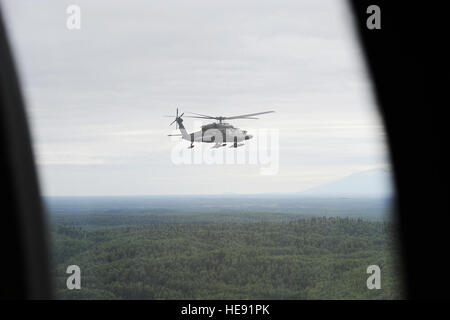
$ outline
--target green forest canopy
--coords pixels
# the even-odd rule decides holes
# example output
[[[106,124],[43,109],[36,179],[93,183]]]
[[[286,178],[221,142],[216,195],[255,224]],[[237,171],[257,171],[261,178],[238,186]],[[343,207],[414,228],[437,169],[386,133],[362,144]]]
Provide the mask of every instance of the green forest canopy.
[[[53,260],[56,292],[59,299],[398,299],[402,297],[392,226],[389,222],[371,221],[338,217],[305,218],[301,216],[260,213],[233,214],[223,215],[220,220],[218,213],[204,214],[133,214],[129,212],[121,214],[65,214],[52,216]],[[366,284],[366,267],[375,264],[381,266],[382,286],[380,290],[368,290]],[[81,290],[67,290],[66,285],[66,267],[73,264],[81,266]]]

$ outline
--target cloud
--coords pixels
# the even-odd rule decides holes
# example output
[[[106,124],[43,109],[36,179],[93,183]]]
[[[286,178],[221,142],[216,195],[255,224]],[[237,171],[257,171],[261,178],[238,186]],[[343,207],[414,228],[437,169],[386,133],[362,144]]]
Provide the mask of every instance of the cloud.
[[[202,1],[77,1],[82,11],[82,27],[80,31],[68,31],[65,26],[67,1],[18,2],[10,0],[3,3],[26,95],[29,116],[44,191],[49,194],[135,194],[209,192],[214,184],[214,192],[264,192],[297,190],[369,167],[387,163],[384,133],[370,92],[371,88],[356,41],[344,1]],[[215,115],[229,115],[271,110],[277,113],[263,116],[256,122],[238,120],[232,124],[245,129],[275,128],[280,130],[280,170],[278,176],[261,177],[256,166],[174,166],[169,157],[175,142],[165,135],[172,133],[168,125],[172,119],[161,116],[174,113],[176,106],[183,110]],[[199,122],[184,120],[188,131],[199,127]]]

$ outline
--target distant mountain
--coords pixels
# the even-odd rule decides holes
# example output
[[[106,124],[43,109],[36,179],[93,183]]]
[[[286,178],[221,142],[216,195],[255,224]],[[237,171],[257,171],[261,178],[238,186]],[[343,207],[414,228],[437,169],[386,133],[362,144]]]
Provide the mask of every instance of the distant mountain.
[[[375,169],[358,172],[332,182],[305,191],[298,193],[305,196],[344,197],[390,197],[393,193],[393,188],[391,180],[392,178],[390,169],[381,169]]]

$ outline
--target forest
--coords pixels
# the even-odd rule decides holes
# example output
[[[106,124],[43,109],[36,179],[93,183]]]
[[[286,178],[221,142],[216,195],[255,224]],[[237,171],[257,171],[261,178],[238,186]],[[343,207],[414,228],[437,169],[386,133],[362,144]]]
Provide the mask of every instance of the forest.
[[[231,214],[221,215],[217,212],[198,214],[194,213],[170,214],[164,211],[160,213],[132,213],[124,211],[111,213],[93,214],[53,214],[51,220],[53,277],[57,299],[402,299],[402,294],[395,236],[391,221],[370,221],[345,217],[305,217],[298,215],[259,213]],[[78,265],[81,270],[81,290],[69,290],[66,286],[66,268],[70,265]],[[367,266],[376,264],[381,268],[381,290],[369,290],[365,282],[369,276],[366,272]]]

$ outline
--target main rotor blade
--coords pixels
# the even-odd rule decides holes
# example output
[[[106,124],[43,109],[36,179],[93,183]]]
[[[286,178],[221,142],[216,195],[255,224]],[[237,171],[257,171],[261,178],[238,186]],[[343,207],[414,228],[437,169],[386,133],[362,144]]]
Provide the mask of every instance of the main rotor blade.
[[[252,117],[226,117],[223,119],[258,119],[260,118]]]
[[[196,115],[197,116],[184,116],[186,117],[193,118],[208,119],[223,120],[242,119],[260,119],[251,116],[259,115],[264,114],[273,113],[276,111],[264,111],[266,112],[261,112],[249,114],[227,117],[219,116],[215,116],[217,117],[207,115],[190,112],[186,112],[188,113]]]
[[[216,117],[215,117],[207,115],[190,112],[188,112],[186,113],[194,114],[198,116],[201,116],[206,117],[212,119],[218,118]]]
[[[236,116],[226,117],[222,117],[225,119],[234,119],[243,118],[247,118],[251,116],[259,115],[264,114],[273,113],[276,111],[268,111],[264,112],[261,112],[249,114],[240,115]]]
[[[230,119],[230,118],[225,117],[219,118],[221,117],[209,117],[193,116],[186,116],[184,117],[191,118],[208,119],[213,119],[218,120],[223,119],[221,120]],[[250,117],[240,117],[236,118],[232,118],[235,119],[258,119],[260,118]]]
[[[195,116],[185,116],[185,117],[189,118],[193,118],[208,119],[217,119],[213,117],[209,117]]]

